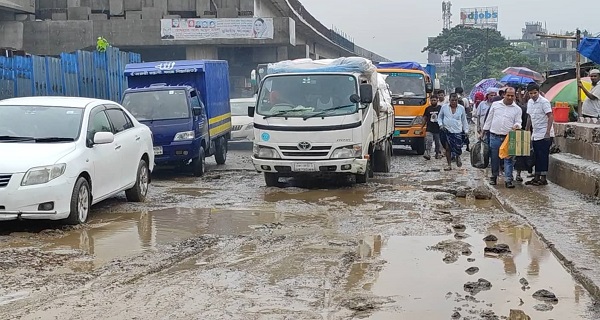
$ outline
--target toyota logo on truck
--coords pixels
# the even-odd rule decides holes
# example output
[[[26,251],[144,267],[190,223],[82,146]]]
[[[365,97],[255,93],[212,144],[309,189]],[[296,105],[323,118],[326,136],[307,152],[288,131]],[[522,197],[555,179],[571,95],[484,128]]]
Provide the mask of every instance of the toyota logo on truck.
[[[298,144],[298,149],[301,150],[309,150],[311,148],[311,144],[309,142],[303,141],[299,143]]]

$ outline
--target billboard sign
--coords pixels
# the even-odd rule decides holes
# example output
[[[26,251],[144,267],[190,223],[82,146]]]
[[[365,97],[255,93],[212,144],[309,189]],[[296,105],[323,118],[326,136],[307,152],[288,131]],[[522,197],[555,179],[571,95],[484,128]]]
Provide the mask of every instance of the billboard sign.
[[[466,25],[493,25],[498,24],[498,7],[479,7],[477,8],[461,8],[460,13],[460,18],[461,24]]]
[[[213,19],[183,18],[178,19],[161,19],[161,39],[166,40],[194,40],[217,39],[273,39],[274,35],[274,26],[272,18],[217,18]]]

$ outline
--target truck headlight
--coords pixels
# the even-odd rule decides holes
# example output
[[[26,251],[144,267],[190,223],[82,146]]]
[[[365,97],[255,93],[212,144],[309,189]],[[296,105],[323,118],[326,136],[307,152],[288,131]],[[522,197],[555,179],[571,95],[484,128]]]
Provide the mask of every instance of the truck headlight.
[[[183,132],[180,132],[175,135],[173,141],[192,140],[195,138],[195,132],[193,131],[187,131]]]
[[[49,166],[37,167],[32,168],[27,171],[21,183],[21,186],[28,186],[42,184],[46,183],[63,175],[66,169],[66,164],[57,164]]]
[[[356,145],[351,145],[338,148],[337,148],[333,151],[331,157],[329,158],[336,159],[357,158],[362,157],[362,145],[360,144],[354,144]]]
[[[254,123],[252,122],[248,124],[246,128],[247,130],[255,128],[254,127]]]
[[[419,116],[415,117],[415,118],[412,123],[414,125],[423,125],[425,121],[424,122],[424,117],[420,116]]]
[[[274,148],[266,147],[258,145],[254,145],[253,148],[253,152],[255,157],[265,159],[280,159],[280,157],[278,153]]]

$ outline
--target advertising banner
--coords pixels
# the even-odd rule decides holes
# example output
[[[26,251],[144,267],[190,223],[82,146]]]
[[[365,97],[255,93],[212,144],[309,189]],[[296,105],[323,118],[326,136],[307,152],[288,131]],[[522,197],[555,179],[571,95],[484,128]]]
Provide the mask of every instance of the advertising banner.
[[[273,39],[274,35],[274,26],[272,18],[217,18],[213,19],[185,18],[179,19],[161,19],[161,39],[166,40],[194,40],[217,39]]]
[[[461,8],[460,13],[460,18],[461,24],[466,25],[489,25],[498,24],[498,7],[479,7],[477,8]]]

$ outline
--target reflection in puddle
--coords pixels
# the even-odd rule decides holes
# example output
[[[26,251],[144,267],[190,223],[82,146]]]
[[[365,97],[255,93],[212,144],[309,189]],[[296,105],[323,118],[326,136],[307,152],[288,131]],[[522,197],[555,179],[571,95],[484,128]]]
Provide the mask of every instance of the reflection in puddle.
[[[425,249],[444,240],[454,240],[453,236],[423,237],[392,237],[384,241],[380,257],[387,262],[371,284],[364,276],[370,265],[362,261],[357,262],[353,267],[347,280],[348,290],[367,289],[379,296],[392,297],[401,311],[388,312],[382,310],[373,314],[369,319],[398,319],[399,315],[407,319],[447,319],[452,315],[456,307],[461,307],[463,316],[473,316],[467,310],[492,310],[499,316],[508,316],[511,309],[521,309],[533,319],[576,319],[586,314],[591,301],[581,286],[577,284],[544,245],[537,235],[529,227],[504,224],[495,224],[488,232],[498,237],[498,243],[509,244],[513,254],[506,257],[484,257],[483,250],[486,244],[483,240],[484,235],[478,234],[471,230],[465,231],[472,236],[464,241],[472,245],[470,256],[460,256],[457,262],[447,264],[443,261],[444,253]],[[539,303],[531,295],[539,289],[548,289],[557,295],[559,302],[551,312],[536,311],[533,306]],[[492,284],[491,290],[478,293],[475,297],[480,302],[470,302],[463,300],[466,293],[462,286],[469,281],[476,281],[480,278],[488,279]],[[531,288],[523,292],[519,279],[523,277],[527,279]],[[470,275],[464,271],[470,267],[479,267],[480,271],[476,274]],[[475,258],[475,262],[468,262],[466,258]],[[457,299],[457,292],[463,299]]]
[[[78,249],[95,257],[90,267],[97,267],[116,258],[121,258],[150,250],[154,250],[159,246],[177,242],[196,236],[205,234],[236,235],[250,234],[263,227],[275,224],[291,224],[299,222],[308,222],[310,217],[287,216],[283,213],[260,210],[224,210],[180,208],[173,208],[148,212],[116,214],[104,213],[95,214],[91,220],[88,227],[70,231],[62,236],[50,238],[42,238],[42,247],[49,250]],[[21,245],[26,246],[36,246],[34,234],[30,234],[32,239],[23,238]],[[72,265],[73,269],[81,269],[80,265]]]

